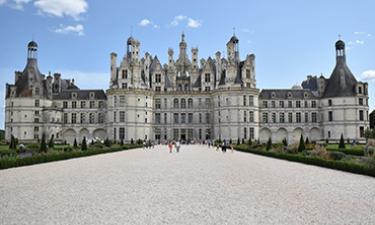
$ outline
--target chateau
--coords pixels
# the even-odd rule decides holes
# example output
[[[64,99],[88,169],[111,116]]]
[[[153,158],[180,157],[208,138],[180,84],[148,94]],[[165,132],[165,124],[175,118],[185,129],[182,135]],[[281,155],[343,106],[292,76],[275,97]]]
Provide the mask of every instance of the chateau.
[[[218,139],[225,140],[250,139],[266,142],[270,137],[275,144],[285,138],[291,143],[298,141],[301,134],[313,141],[337,141],[342,134],[345,139],[364,141],[364,131],[369,126],[368,105],[368,84],[356,80],[346,63],[345,43],[341,40],[336,42],[336,65],[330,77],[309,76],[301,85],[288,89],[256,89],[255,55],[249,54],[241,61],[239,53],[239,40],[234,34],[227,43],[227,59],[217,51],[214,58],[198,59],[199,48],[192,48],[189,56],[184,34],[182,34],[177,57],[172,49],[168,49],[168,62],[162,65],[157,57],[147,53],[141,58],[140,53],[140,42],[133,37],[127,39],[125,55],[119,59],[116,53],[110,53],[110,82],[108,90],[82,90],[74,84],[74,80],[63,79],[59,73],[44,75],[39,71],[37,61],[38,44],[32,40],[28,45],[27,63],[24,70],[15,72],[15,84],[6,84],[5,130],[7,141],[12,135],[24,142],[38,141],[44,133],[48,139],[52,134],[57,140],[73,143],[75,137],[80,142],[85,136],[88,140],[108,138],[112,140],[128,142],[132,139],[171,140],[193,140]]]

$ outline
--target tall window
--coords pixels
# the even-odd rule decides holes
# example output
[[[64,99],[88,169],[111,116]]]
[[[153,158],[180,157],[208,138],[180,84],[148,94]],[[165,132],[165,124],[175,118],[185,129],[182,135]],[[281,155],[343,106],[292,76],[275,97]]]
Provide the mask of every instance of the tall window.
[[[128,71],[126,70],[122,70],[122,79],[127,79],[128,77]]]
[[[249,136],[250,139],[254,139],[255,135],[254,134],[254,129],[255,128],[251,127],[249,129],[249,134],[250,138]]]
[[[164,113],[164,124],[167,124],[167,113]]]
[[[250,79],[250,69],[246,69],[246,79]]]
[[[98,116],[98,123],[104,123],[104,114],[103,113],[99,113]]]
[[[332,100],[330,98],[328,101],[328,106],[332,106]]]
[[[249,122],[254,122],[254,113],[255,112],[251,111],[249,113]]]
[[[315,100],[311,102],[311,106],[312,108],[316,108],[317,106],[316,101]]]
[[[288,123],[292,123],[293,121],[293,115],[290,111],[288,114]]]
[[[244,122],[247,122],[247,113],[248,112],[244,111],[243,118]]]
[[[72,124],[76,124],[77,121],[76,118],[77,120],[76,113],[72,113],[71,116],[71,122]]]
[[[254,96],[249,96],[249,106],[254,106]]]
[[[39,107],[40,105],[40,100],[36,99],[38,100],[35,100],[35,107]]]
[[[72,101],[72,108],[75,108],[73,109],[77,108],[77,102],[76,101]]]
[[[117,122],[117,113],[115,110],[113,113],[113,122]]]
[[[189,124],[193,123],[193,113],[188,113],[188,123],[191,123]]]
[[[363,105],[363,98],[362,98],[357,99],[359,100],[359,105]]]
[[[69,114],[65,113],[63,115],[63,123],[66,124],[68,123],[68,115]]]
[[[311,117],[312,122],[315,123],[317,122],[317,113],[316,112],[312,112]]]
[[[263,123],[268,123],[268,113],[263,113],[262,115]]]
[[[90,101],[89,105],[90,103],[90,108],[94,108],[95,106],[95,101]]]
[[[285,123],[285,115],[282,111],[279,115],[279,122],[281,123]]]
[[[276,113],[272,113],[272,123],[276,123]]]
[[[119,98],[119,103],[120,107],[124,107],[125,105],[125,96],[123,95],[122,94]]]
[[[297,123],[301,123],[301,114],[302,113],[298,112],[296,114],[296,121]]]
[[[90,113],[89,116],[89,122],[90,124],[94,124],[95,122],[95,114],[94,113]]]
[[[205,76],[205,82],[208,83],[210,82],[210,73],[206,73]]]
[[[186,108],[186,99],[181,99],[181,107],[182,109]]]
[[[186,123],[186,113],[182,113],[181,116],[181,123]]]
[[[263,103],[263,108],[267,108],[268,106],[268,102],[267,101],[263,101],[262,105]]]
[[[193,100],[194,99],[190,98],[188,100],[188,108],[193,108]]]
[[[304,101],[304,107],[307,108],[308,108],[308,101]]]
[[[284,108],[284,101],[279,101],[279,106],[280,108]]]
[[[155,107],[156,109],[160,109],[161,107],[161,99],[155,99]]]
[[[301,101],[296,101],[296,108],[300,108],[301,106]]]
[[[210,123],[210,113],[206,113],[205,115],[206,117],[206,123]]]
[[[293,106],[292,101],[288,101],[288,108],[292,108]]]
[[[155,122],[156,124],[160,124],[161,122],[161,114],[159,113],[155,113]]]
[[[360,121],[364,121],[364,111],[363,110],[359,110],[359,119]]]
[[[174,113],[174,123],[177,124],[179,123],[179,117],[178,113]]]
[[[305,123],[308,123],[309,121],[309,117],[307,112],[305,112]]]
[[[81,108],[86,108],[86,102],[85,101],[82,101],[80,102]]]
[[[63,108],[68,108],[68,102],[67,101],[63,101]]]
[[[246,106],[247,100],[246,101],[246,96],[243,96],[243,105]]]
[[[155,74],[155,82],[157,83],[161,83],[161,74]]]
[[[120,122],[125,122],[125,111],[120,111],[119,114],[120,112],[119,118]]]
[[[174,108],[177,108],[175,109],[179,108],[179,101],[176,97],[173,101],[173,104]]]
[[[80,123],[82,124],[86,123],[86,114],[84,113],[80,113]]]
[[[329,121],[333,121],[333,113],[334,112],[330,111],[328,113],[328,119]]]
[[[119,136],[120,140],[124,140],[125,136],[125,128],[119,128]]]
[[[203,114],[199,113],[199,123],[202,123],[202,115]]]

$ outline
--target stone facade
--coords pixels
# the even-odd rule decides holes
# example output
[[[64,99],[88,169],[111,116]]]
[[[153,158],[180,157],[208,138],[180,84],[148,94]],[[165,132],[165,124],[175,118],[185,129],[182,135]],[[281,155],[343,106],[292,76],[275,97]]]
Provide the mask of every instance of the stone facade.
[[[227,58],[222,57],[220,52],[216,53],[214,58],[198,59],[199,48],[191,48],[191,59],[187,53],[187,44],[183,33],[179,45],[179,54],[175,60],[173,49],[168,49],[168,62],[162,65],[157,57],[147,53],[140,58],[140,42],[131,36],[126,43],[126,52],[119,62],[116,53],[110,53],[110,85],[108,90],[81,90],[74,84],[74,80],[62,79],[59,74],[45,76],[39,72],[37,64],[37,43],[29,42],[27,64],[23,72],[15,72],[15,84],[6,84],[6,113],[5,124],[7,141],[13,135],[23,141],[34,141],[41,138],[43,133],[49,136],[54,135],[57,140],[73,143],[75,137],[79,142],[84,136],[89,139],[106,139],[128,142],[132,139],[147,139],[164,141],[177,139],[198,141],[209,139],[251,139],[265,142],[271,137],[275,143],[286,139],[291,143],[299,140],[301,134],[313,141],[331,140],[336,142],[342,134],[346,139],[364,141],[363,132],[369,126],[368,113],[368,84],[357,81],[346,65],[345,44],[340,39],[336,44],[337,61],[336,66],[330,78],[311,76],[299,86],[288,89],[257,89],[255,75],[255,55],[251,54],[240,60],[238,39],[234,34],[227,43]]]

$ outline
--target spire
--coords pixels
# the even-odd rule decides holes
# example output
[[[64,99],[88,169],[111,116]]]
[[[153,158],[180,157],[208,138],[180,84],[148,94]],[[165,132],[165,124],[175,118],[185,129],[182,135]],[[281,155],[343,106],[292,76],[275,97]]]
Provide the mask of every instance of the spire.
[[[186,52],[187,44],[185,41],[185,36],[184,32],[182,32],[181,37],[181,41],[179,45],[180,49],[179,58],[186,58],[187,56]]]

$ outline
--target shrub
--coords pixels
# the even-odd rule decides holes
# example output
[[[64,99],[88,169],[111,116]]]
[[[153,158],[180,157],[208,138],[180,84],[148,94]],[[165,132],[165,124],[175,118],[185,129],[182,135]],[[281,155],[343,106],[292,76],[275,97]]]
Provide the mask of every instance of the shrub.
[[[272,147],[272,143],[271,136],[268,140],[266,148],[267,151],[271,149]]]
[[[240,142],[240,138],[238,138],[237,141],[237,145],[238,145],[242,144]]]
[[[44,153],[42,152],[46,153],[48,148],[47,147],[45,134],[43,132],[40,146],[39,152]]]
[[[345,143],[344,138],[342,133],[341,135],[339,145],[339,149],[345,149]]]
[[[11,141],[10,142],[9,149],[16,150],[17,146],[16,148],[17,144],[16,141],[13,135],[11,135]]]
[[[48,144],[48,146],[51,150],[54,146],[54,135],[52,134]]]
[[[121,139],[120,144],[122,147],[124,145],[124,141],[125,140]]]
[[[84,135],[81,145],[81,149],[82,151],[86,151],[87,149],[87,145],[86,138]]]
[[[346,154],[342,152],[336,151],[332,151],[330,152],[329,153],[329,158],[335,160],[340,160],[346,157]]]
[[[111,145],[111,143],[107,137],[104,142],[104,145],[108,147],[112,146]]]
[[[288,146],[288,142],[286,138],[285,137],[282,141],[282,142],[285,147]]]
[[[77,149],[78,147],[77,141],[75,137],[74,141],[73,148]]]
[[[329,154],[325,147],[321,145],[315,145],[315,147],[310,153],[311,156],[318,157],[328,160],[326,159],[329,159]]]
[[[134,143],[134,141],[132,137],[130,143],[132,146]],[[123,141],[123,139],[120,140]]]
[[[300,141],[298,147],[298,151],[301,152],[305,150],[305,144],[302,133],[300,139]]]
[[[252,139],[250,138],[249,137],[248,144],[249,145],[251,146],[252,144]]]

